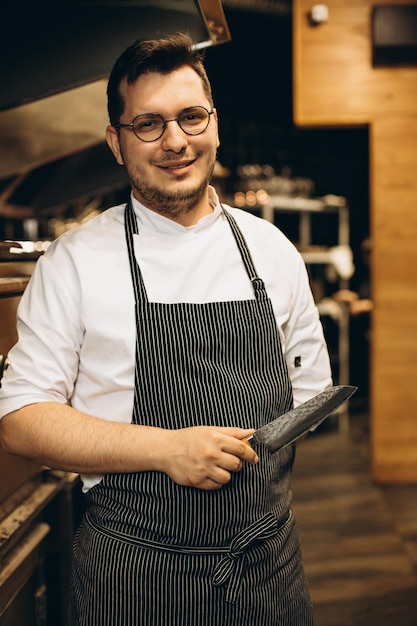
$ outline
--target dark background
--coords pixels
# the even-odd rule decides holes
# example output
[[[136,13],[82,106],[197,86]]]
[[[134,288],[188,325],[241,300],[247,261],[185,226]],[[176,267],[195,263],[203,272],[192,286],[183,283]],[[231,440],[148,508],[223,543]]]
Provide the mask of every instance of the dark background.
[[[357,264],[361,264],[360,243],[369,233],[369,202],[368,127],[299,129],[294,125],[292,115],[292,31],[291,18],[270,14],[258,14],[252,11],[224,9],[232,37],[232,42],[206,49],[206,66],[212,85],[215,104],[219,114],[221,145],[218,152],[219,161],[232,172],[226,184],[230,193],[238,187],[237,167],[247,163],[270,164],[279,175],[283,167],[289,167],[293,176],[311,178],[315,184],[315,196],[334,194],[346,197],[350,208],[351,244]],[[319,224],[321,244],[336,245],[334,223],[328,219],[328,234],[324,220]],[[287,223],[290,237],[295,235],[288,220],[279,224],[284,230]]]
[[[285,167],[293,177],[305,177],[313,180],[315,197],[330,194],[343,196],[347,199],[350,217],[350,245],[354,256],[355,272],[348,285],[351,289],[357,291],[370,280],[369,267],[365,265],[361,247],[362,241],[370,236],[369,203],[369,134],[367,126],[339,128],[298,128],[293,124],[292,31],[291,17],[224,9],[232,36],[232,42],[206,49],[206,67],[212,84],[214,100],[219,116],[221,144],[218,153],[219,162],[230,170],[225,189],[231,194],[239,188],[238,166],[245,164],[270,164],[279,175]],[[367,407],[369,390],[369,313],[350,319],[350,379],[360,387],[351,404],[351,410],[362,410]],[[338,214],[321,214],[313,216],[312,243],[330,246],[337,245]],[[331,356],[333,373],[337,381],[338,364],[338,325],[325,315],[323,325]],[[298,238],[298,216],[275,212],[275,222],[293,242]],[[310,266],[309,271],[314,278],[321,278],[325,271],[324,266]],[[339,287],[339,282],[329,283],[324,280],[326,295],[331,296]]]

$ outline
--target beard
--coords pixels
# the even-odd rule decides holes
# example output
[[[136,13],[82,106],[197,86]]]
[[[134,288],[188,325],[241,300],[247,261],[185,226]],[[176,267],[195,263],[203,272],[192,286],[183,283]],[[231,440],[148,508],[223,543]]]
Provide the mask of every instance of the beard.
[[[146,180],[146,176],[140,166],[132,166],[125,163],[127,174],[137,199],[148,208],[165,216],[171,218],[176,218],[181,215],[190,212],[196,207],[203,197],[211,179],[215,163],[216,155],[209,157],[206,174],[199,184],[186,189],[182,189],[180,184],[177,190],[166,191],[162,186],[154,185]],[[177,179],[179,183],[186,177],[178,176]],[[202,155],[198,154],[197,158]]]

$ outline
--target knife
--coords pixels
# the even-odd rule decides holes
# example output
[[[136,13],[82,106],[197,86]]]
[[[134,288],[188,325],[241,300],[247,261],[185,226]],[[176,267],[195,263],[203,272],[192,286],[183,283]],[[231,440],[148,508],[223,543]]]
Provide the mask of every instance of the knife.
[[[250,436],[242,440],[253,448],[259,444],[266,446],[272,453],[293,442],[315,426],[317,426],[345,401],[356,392],[357,387],[348,385],[337,385],[328,388],[314,397],[258,429]]]

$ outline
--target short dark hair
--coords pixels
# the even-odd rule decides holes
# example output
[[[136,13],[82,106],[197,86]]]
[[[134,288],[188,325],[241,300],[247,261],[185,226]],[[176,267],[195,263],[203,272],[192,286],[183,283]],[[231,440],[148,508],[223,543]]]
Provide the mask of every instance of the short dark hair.
[[[211,87],[204,65],[204,53],[193,48],[193,41],[187,33],[178,33],[161,39],[143,40],[138,40],[126,49],[117,60],[111,72],[107,88],[108,112],[111,125],[118,123],[126,105],[120,91],[120,85],[125,78],[128,84],[134,83],[141,75],[153,72],[165,74],[169,73],[184,66],[189,66],[197,73],[201,80],[205,94],[213,107],[213,101]]]

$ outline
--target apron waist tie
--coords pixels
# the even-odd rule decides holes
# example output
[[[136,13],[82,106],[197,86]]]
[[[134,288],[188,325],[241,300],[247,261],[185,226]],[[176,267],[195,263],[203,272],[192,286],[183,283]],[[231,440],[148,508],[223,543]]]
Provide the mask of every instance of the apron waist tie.
[[[148,549],[183,554],[225,554],[214,568],[212,576],[212,583],[218,587],[226,586],[226,602],[233,604],[237,601],[240,583],[244,574],[245,557],[248,550],[256,543],[258,544],[276,535],[292,514],[282,524],[272,513],[268,513],[248,526],[234,537],[229,547],[223,547],[195,546],[191,547],[176,545],[169,545],[159,543],[139,537],[130,536],[112,529],[102,527],[87,513],[84,521],[101,534],[112,537],[119,541],[125,541]]]
[[[219,562],[215,568],[212,577],[213,584],[219,587],[227,585],[226,590],[226,602],[234,604],[238,598],[240,582],[244,574],[245,554],[252,544],[264,541],[276,535],[278,528],[278,521],[270,512],[263,517],[253,523],[242,531],[232,540],[229,551]]]

